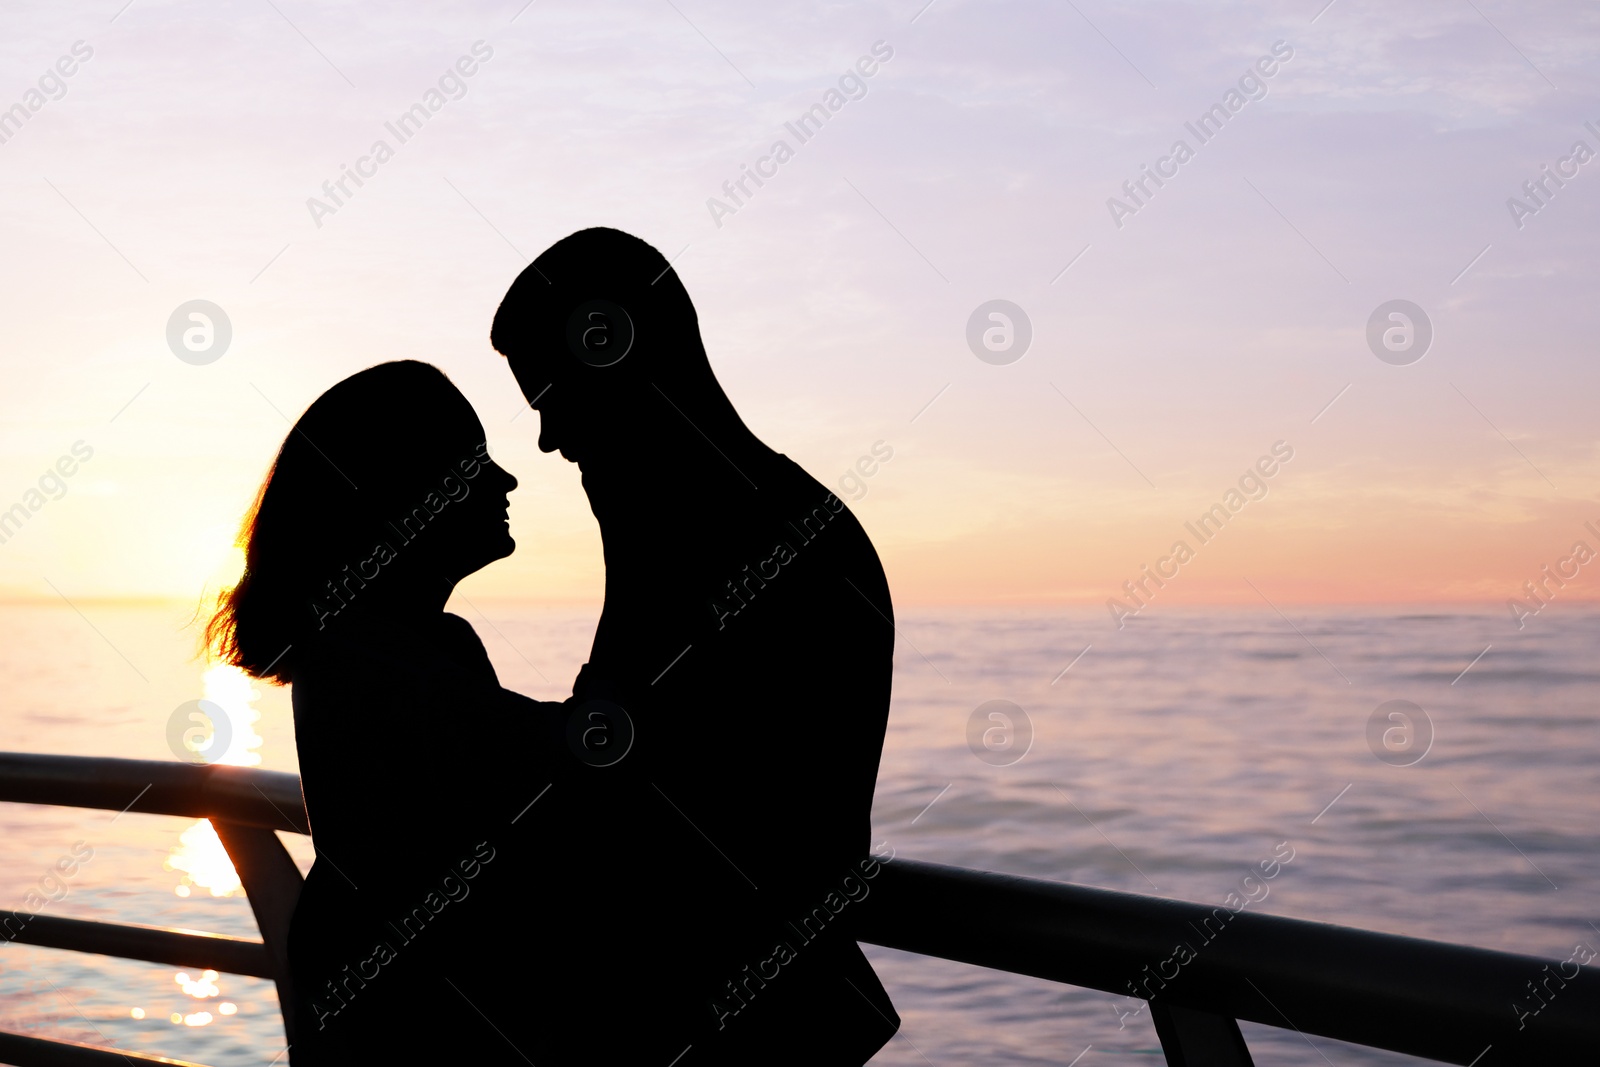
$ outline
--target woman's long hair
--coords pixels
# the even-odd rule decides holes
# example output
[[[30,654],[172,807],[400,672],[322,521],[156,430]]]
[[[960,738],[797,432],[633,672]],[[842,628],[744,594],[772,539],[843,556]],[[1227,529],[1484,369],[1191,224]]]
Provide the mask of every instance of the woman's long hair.
[[[223,593],[205,631],[206,644],[216,658],[259,678],[284,683],[292,681],[294,663],[325,632],[349,585],[349,568],[373,555],[374,545],[398,540],[390,522],[407,512],[460,456],[460,435],[447,432],[477,423],[469,404],[438,367],[416,361],[396,361],[373,366],[339,382],[315,400],[289,431],[240,531],[246,565],[239,583]]]

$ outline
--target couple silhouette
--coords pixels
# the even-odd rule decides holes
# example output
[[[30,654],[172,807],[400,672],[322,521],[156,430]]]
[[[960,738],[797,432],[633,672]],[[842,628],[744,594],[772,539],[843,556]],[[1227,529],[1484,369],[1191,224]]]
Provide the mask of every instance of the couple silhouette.
[[[216,655],[257,677],[291,685],[303,791],[316,851],[289,933],[293,1065],[444,1062],[562,1065],[862,1065],[896,1033],[900,1018],[852,936],[853,918],[880,868],[869,852],[871,803],[889,709],[894,629],[889,589],[871,541],[840,499],[748,429],[713,376],[689,296],[658,250],[623,232],[595,228],[559,240],[519,275],[498,309],[490,338],[540,419],[539,447],[577,464],[604,543],[605,601],[589,656],[564,703],[539,702],[502,688],[472,626],[444,609],[457,581],[514,551],[506,507],[517,480],[488,456],[483,428],[468,402],[437,367],[410,360],[377,365],[335,384],[306,410],[288,434],[245,522],[246,570],[207,628]]]

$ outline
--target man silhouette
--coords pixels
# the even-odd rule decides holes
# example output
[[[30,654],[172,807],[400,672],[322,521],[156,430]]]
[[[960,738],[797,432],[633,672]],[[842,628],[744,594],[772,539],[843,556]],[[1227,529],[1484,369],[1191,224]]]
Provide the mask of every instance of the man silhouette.
[[[840,499],[746,428],[710,370],[691,300],[665,258],[645,241],[598,227],[557,241],[516,279],[495,316],[492,338],[541,420],[540,447],[576,463],[603,537],[606,599],[590,657],[574,684],[574,739],[599,729],[611,761],[585,758],[567,791],[562,840],[529,843],[547,857],[566,852],[543,880],[562,880],[577,930],[552,934],[550,966],[593,986],[590,997],[555,991],[562,1008],[549,1017],[565,1036],[545,1044],[591,1063],[622,1055],[684,1056],[679,1067],[720,1063],[861,1065],[895,1034],[899,1017],[851,934],[853,906],[871,891],[870,812],[889,706],[893,644],[892,606],[882,568],[868,537]]]

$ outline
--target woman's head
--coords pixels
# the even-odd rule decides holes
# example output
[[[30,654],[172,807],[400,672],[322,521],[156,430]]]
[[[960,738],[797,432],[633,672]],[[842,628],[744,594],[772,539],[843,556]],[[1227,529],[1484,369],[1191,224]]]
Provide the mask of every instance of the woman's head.
[[[342,622],[367,613],[362,605],[392,607],[442,602],[459,579],[515,549],[506,523],[506,495],[517,481],[487,457],[484,431],[468,402],[438,368],[412,360],[377,365],[341,381],[316,399],[288,433],[244,526],[245,572],[239,583],[225,594],[207,628],[207,642],[218,656],[255,676],[286,682],[299,655]]]

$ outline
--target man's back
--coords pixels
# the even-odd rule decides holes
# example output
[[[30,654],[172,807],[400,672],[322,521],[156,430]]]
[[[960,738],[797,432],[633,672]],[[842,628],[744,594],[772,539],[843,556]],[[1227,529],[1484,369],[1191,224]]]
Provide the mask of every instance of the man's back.
[[[614,558],[608,546],[608,596],[595,651],[578,685],[578,695],[609,696],[630,711],[648,787],[641,797],[679,830],[686,861],[717,871],[716,886],[666,891],[654,908],[702,923],[696,965],[685,971],[712,1039],[705,1063],[736,1049],[763,1062],[863,1062],[893,1034],[899,1019],[850,935],[851,905],[871,891],[870,812],[889,703],[893,642],[892,610],[882,568],[867,536],[842,502],[788,459],[771,453],[764,462],[744,464],[751,483],[719,486],[718,522],[709,527],[680,526],[681,508],[665,512],[649,553]]]

